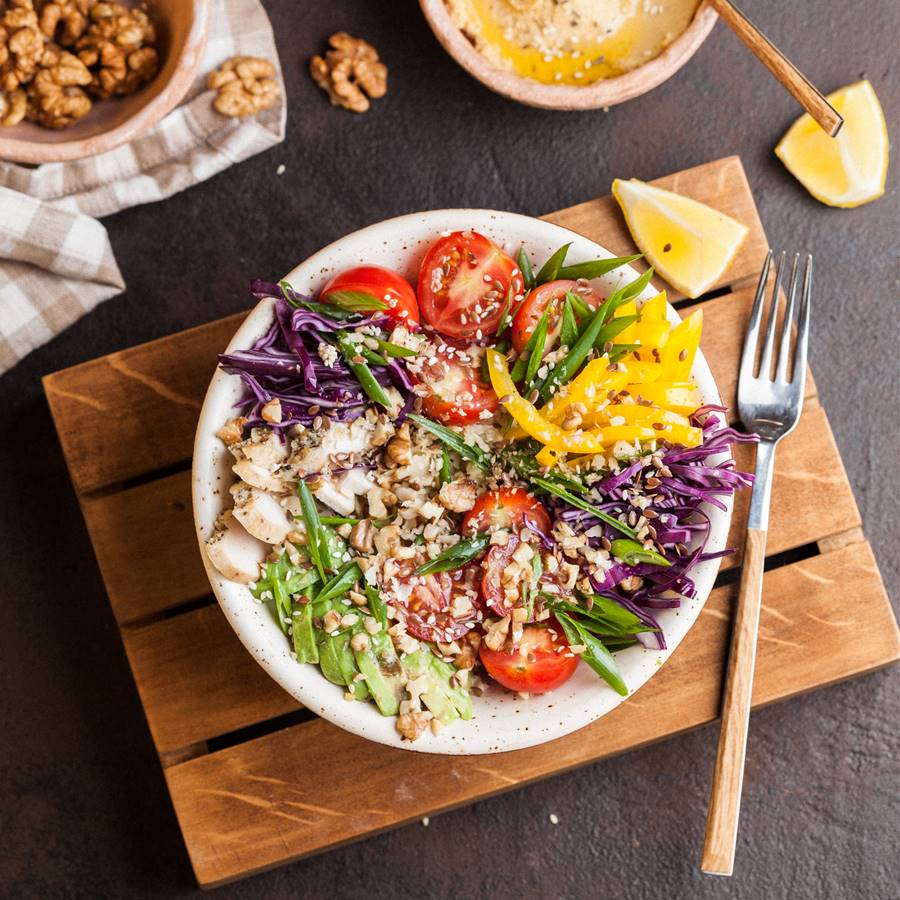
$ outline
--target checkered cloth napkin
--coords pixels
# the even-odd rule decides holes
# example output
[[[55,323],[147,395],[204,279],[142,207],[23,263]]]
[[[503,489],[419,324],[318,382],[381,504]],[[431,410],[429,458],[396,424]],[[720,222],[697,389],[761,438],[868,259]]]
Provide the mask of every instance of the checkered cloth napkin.
[[[284,140],[286,115],[285,92],[271,26],[259,0],[212,0],[208,41],[198,77],[180,105],[142,138],[101,155],[71,163],[43,165],[36,169],[0,161],[0,374],[104,301],[124,290],[125,284],[117,266],[105,228],[96,219],[135,205],[162,200]],[[244,119],[226,119],[212,109],[212,93],[206,89],[206,75],[235,54],[268,58],[277,68],[281,98],[274,108]]]

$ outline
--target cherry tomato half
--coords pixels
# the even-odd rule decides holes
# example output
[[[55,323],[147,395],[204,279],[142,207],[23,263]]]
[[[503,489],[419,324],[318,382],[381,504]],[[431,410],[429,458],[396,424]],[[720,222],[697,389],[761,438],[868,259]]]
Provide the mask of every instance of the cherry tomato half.
[[[394,603],[404,618],[407,631],[420,640],[448,643],[464,636],[483,617],[478,589],[479,564],[473,563],[458,570],[421,576],[413,575],[411,566],[408,574],[397,576],[398,586]]]
[[[388,268],[372,265],[364,265],[345,270],[334,277],[324,286],[320,294],[321,301],[328,303],[328,294],[337,291],[346,291],[364,294],[386,303],[389,308],[383,313],[402,324],[409,325],[414,328],[420,324],[419,308],[415,292],[410,283],[398,273]]]
[[[440,346],[434,356],[424,360],[412,374],[417,381],[427,387],[429,392],[421,401],[425,414],[445,424],[460,425],[484,420],[490,418],[483,413],[493,415],[499,407],[499,401],[491,386],[482,381],[479,369],[472,365],[471,359],[465,351],[448,345]]]
[[[550,531],[551,525],[549,515],[542,504],[521,487],[495,489],[482,494],[476,501],[474,506],[464,517],[460,531],[465,534],[502,529],[518,531],[525,525],[525,520],[529,519],[539,531],[546,534]]]
[[[417,287],[419,305],[424,320],[440,333],[454,338],[473,339],[492,334],[497,329],[503,314],[508,288],[512,285],[514,307],[521,299],[525,284],[514,260],[488,238],[471,230],[440,237],[428,250],[421,265]]]
[[[505,545],[494,544],[491,545],[481,564],[483,575],[481,583],[481,595],[488,608],[499,617],[508,616],[519,603],[521,586],[519,582],[511,583],[504,583],[503,576],[520,542],[516,534],[509,534]]]
[[[602,303],[603,298],[592,289],[582,289],[575,280],[557,280],[536,287],[528,294],[515,314],[512,325],[512,342],[517,351],[521,351],[536,328],[550,301],[556,301],[555,308],[549,316],[547,340],[544,348],[548,350],[555,345],[561,325],[561,315],[565,296],[568,291],[576,292],[590,307],[595,308]]]
[[[560,649],[568,646],[559,626],[553,627],[552,619],[550,625],[530,625],[525,627],[522,638],[517,648],[512,652],[491,650],[482,642],[479,652],[480,658],[489,675],[502,685],[510,690],[532,694],[542,694],[558,688],[570,678],[577,667],[579,660],[578,655],[567,655],[565,651]]]

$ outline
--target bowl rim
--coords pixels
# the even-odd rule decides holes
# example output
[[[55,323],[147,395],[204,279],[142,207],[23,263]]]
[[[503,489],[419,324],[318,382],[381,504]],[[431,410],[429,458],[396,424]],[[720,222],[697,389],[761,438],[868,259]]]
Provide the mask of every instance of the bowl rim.
[[[0,160],[19,163],[40,164],[74,161],[103,154],[143,135],[178,105],[192,85],[202,62],[208,35],[210,0],[192,0],[193,20],[184,45],[184,50],[168,82],[158,94],[117,126],[89,137],[55,142],[45,142],[4,136],[0,128]],[[181,65],[189,53],[190,62],[188,66]]]
[[[420,7],[437,39],[452,58],[472,76],[495,92],[526,105],[547,109],[570,110],[587,110],[613,106],[646,93],[662,84],[688,62],[708,36],[718,19],[716,11],[704,0],[700,4],[690,24],[658,56],[622,75],[600,80],[586,86],[545,84],[494,66],[467,38],[453,20],[444,0],[420,0]]]
[[[674,612],[678,622],[667,618],[667,651],[630,648],[627,662],[620,657],[631,690],[624,698],[603,686],[590,671],[584,694],[572,693],[570,702],[588,703],[562,721],[533,707],[531,724],[543,723],[541,729],[466,728],[471,722],[460,722],[416,742],[402,741],[390,717],[383,717],[371,703],[347,703],[343,698],[344,689],[328,683],[317,667],[301,666],[291,657],[287,640],[265,607],[253,601],[247,586],[226,580],[209,562],[204,546],[216,514],[229,505],[219,499],[233,480],[227,451],[215,435],[236,400],[234,378],[216,367],[201,410],[195,438],[192,468],[192,505],[199,550],[213,593],[235,633],[257,662],[284,689],[308,709],[352,734],[400,749],[446,755],[486,754],[522,749],[562,737],[595,722],[632,697],[656,673],[693,627],[713,588],[721,560],[704,560],[694,572],[698,595]],[[373,247],[402,244],[402,251],[412,254],[408,232],[390,238],[387,233],[409,224],[411,228],[428,226],[429,239],[464,220],[473,230],[487,229],[489,219],[510,235],[524,235],[523,228],[539,226],[544,235],[554,234],[555,247],[571,238],[603,258],[615,255],[599,244],[560,225],[520,214],[494,210],[448,209],[408,214],[378,222],[339,238],[294,267],[286,278],[295,282],[318,281],[339,266],[358,264],[359,243]],[[271,326],[273,301],[267,298],[258,302],[234,334],[223,353],[247,346]],[[706,506],[711,522],[708,550],[725,549],[733,505],[733,496],[724,497],[724,511]],[[701,351],[697,356],[692,374],[697,380],[705,404],[721,403],[714,377]],[[627,278],[639,274],[628,265],[614,271]],[[658,292],[650,284],[638,299],[646,300]],[[667,312],[672,323],[682,321],[670,304]],[[489,708],[485,707],[482,722],[490,722]],[[731,459],[729,451],[716,459]]]

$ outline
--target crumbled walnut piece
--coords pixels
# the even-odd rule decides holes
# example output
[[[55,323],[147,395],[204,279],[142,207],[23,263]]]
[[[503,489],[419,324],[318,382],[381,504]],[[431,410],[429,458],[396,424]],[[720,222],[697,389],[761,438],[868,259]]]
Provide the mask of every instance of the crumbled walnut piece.
[[[369,98],[377,99],[385,95],[387,88],[387,67],[380,61],[376,49],[366,41],[351,36],[345,32],[338,32],[329,38],[330,48],[323,57],[318,55],[310,59],[310,74],[315,83],[327,92],[332,103],[355,112],[364,112],[370,108]]]
[[[466,479],[457,479],[442,486],[438,495],[438,500],[445,509],[456,513],[466,512],[472,509],[478,494],[478,490],[474,482]]]
[[[390,463],[396,466],[403,466],[408,465],[412,462],[411,443],[411,438],[409,424],[404,422],[398,430],[395,435],[387,444],[385,450],[385,456]]]
[[[44,54],[44,38],[38,26],[38,18],[30,0],[13,0],[4,5],[5,10],[0,18],[0,88],[10,94],[20,87],[29,83],[35,76]]]
[[[375,529],[370,519],[361,519],[351,530],[349,536],[349,541],[352,548],[362,553],[372,553],[374,546]]]
[[[401,736],[410,741],[415,741],[424,733],[429,726],[429,722],[433,717],[430,712],[412,710],[402,714],[397,717],[396,727]]]
[[[509,633],[510,621],[510,616],[504,616],[503,618],[490,624],[484,638],[484,642],[487,647],[492,650],[500,650],[503,646]]]
[[[219,430],[216,434],[227,446],[240,442],[243,438],[243,428],[247,420],[243,417],[238,417],[228,421]]]
[[[75,56],[67,51],[48,47],[44,54],[41,67],[28,89],[29,105],[28,118],[50,128],[64,128],[76,122],[90,111],[92,104],[83,87],[91,82],[91,74],[83,63]]]
[[[251,115],[274,106],[279,95],[274,66],[268,61],[261,58],[238,56],[230,59],[208,76],[208,87],[219,92],[212,105],[220,114],[231,117]]]
[[[53,41],[64,47],[72,47],[88,28],[88,13],[97,0],[51,0],[51,2],[45,2],[40,11],[39,27],[48,40]]]
[[[361,632],[353,636],[350,641],[350,648],[357,652],[363,652],[369,649],[370,642],[367,633]]]
[[[99,67],[94,74],[90,90],[101,98],[131,94],[141,85],[154,77],[158,68],[158,56],[153,44],[156,37],[154,27],[147,14],[138,9],[129,9],[118,3],[99,2],[90,9],[91,24],[74,45],[80,60],[89,67]]]
[[[11,92],[0,91],[0,125],[8,127],[16,125],[24,119],[27,111],[27,95],[24,89],[19,88]]]

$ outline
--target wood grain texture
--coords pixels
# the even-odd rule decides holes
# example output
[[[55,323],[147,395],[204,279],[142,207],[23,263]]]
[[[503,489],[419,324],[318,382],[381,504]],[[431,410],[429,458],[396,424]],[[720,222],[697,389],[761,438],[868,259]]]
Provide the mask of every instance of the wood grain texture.
[[[649,182],[654,185],[700,201],[730,216],[748,227],[749,233],[731,265],[714,288],[737,284],[746,279],[757,280],[769,246],[739,157],[731,156]],[[562,225],[599,243],[616,254],[630,254],[635,252],[634,245],[617,204],[610,195],[567,208],[543,217],[549,221]],[[657,278],[653,281],[660,290],[666,289],[669,300],[679,300],[683,295]],[[647,268],[639,261],[634,267],[640,269]]]
[[[732,875],[741,798],[754,676],[763,585],[763,570],[766,552],[766,531],[758,529],[748,529],[746,535],[743,566],[733,623],[726,675],[719,736],[701,865],[703,871],[710,874]]]
[[[835,137],[843,123],[843,119],[827,100],[772,42],[729,0],[706,0],[714,8],[721,18],[782,85],[829,136]]]
[[[94,360],[45,376],[43,383],[72,479],[79,495],[156,471],[190,458],[196,424],[202,401],[215,367],[215,353],[222,351],[246,314],[239,314]]]
[[[299,709],[300,705],[274,682],[242,645],[217,605],[209,605],[147,626],[122,630],[124,644],[156,748],[161,753],[167,753]]]
[[[661,671],[635,695],[602,720],[554,743],[496,756],[438,757],[388,748],[351,735],[320,719],[299,725],[166,769],[167,781],[198,881],[208,887],[462,805],[712,721],[717,717],[731,606],[737,587],[715,590],[692,630]],[[890,664],[900,656],[900,640],[869,545],[859,544],[766,573],[754,707],[766,704]],[[847,633],[866,634],[866,640],[846,641]],[[357,775],[367,773],[364,791]]]

